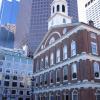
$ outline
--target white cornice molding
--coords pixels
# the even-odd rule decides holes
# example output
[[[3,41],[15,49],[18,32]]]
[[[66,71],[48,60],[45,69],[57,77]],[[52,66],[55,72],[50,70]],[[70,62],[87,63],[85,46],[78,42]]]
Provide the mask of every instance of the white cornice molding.
[[[58,68],[62,68],[63,66],[68,65],[76,61],[79,62],[80,60],[84,60],[89,59],[90,61],[94,60],[95,61],[100,61],[100,57],[89,54],[83,53],[77,56],[67,60],[58,64],[53,65],[55,66],[50,67],[47,69],[45,69],[37,73],[34,73],[33,76],[35,77],[45,73],[49,72]]]
[[[98,34],[96,35],[100,35],[100,30],[96,29],[97,28],[91,27],[89,26],[84,24],[80,24],[80,25],[76,27],[66,34],[60,38],[60,39],[56,41],[52,44],[47,47],[39,52],[40,53],[35,54],[34,57],[35,58],[39,56],[54,46],[61,42],[63,42],[61,41],[67,38],[69,38],[69,36],[71,36],[73,34],[77,33],[78,30],[84,30],[82,29],[86,30],[96,33]]]
[[[50,91],[54,92],[57,91],[61,91],[67,89],[67,90],[74,89],[79,88],[77,89],[84,88],[86,89],[91,87],[92,88],[100,88],[100,83],[84,82],[79,83],[71,84],[61,85],[58,87],[54,86],[56,87],[50,87],[52,88],[48,87],[50,88],[45,88],[39,89],[39,88],[35,90],[34,88],[34,94],[43,93],[50,92]]]

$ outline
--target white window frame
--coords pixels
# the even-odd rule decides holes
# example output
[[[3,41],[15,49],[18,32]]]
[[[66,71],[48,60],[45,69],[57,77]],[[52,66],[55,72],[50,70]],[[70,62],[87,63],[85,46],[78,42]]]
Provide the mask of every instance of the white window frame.
[[[69,81],[68,80],[68,68],[69,67],[65,66],[63,68],[63,82]],[[67,75],[67,80],[64,80],[64,76]],[[66,75],[65,72],[65,67],[66,69]]]
[[[45,68],[48,68],[49,64],[48,60],[48,56],[46,56],[45,59]]]
[[[40,87],[43,85],[43,77],[44,76],[40,75]],[[42,81],[42,85],[41,84]]]
[[[40,70],[44,69],[43,68],[43,61],[44,61],[42,57],[41,59],[40,66]]]
[[[100,97],[100,89],[96,90],[96,100],[99,100],[97,98],[98,94]]]
[[[53,44],[55,42],[55,38],[53,37],[52,36],[49,42],[49,45]]]
[[[45,81],[47,81],[47,74],[49,73],[45,73],[44,75],[44,83],[46,82]],[[44,85],[46,86],[48,84],[48,81],[47,84],[45,84]]]
[[[100,79],[100,67],[99,63],[95,62],[93,64],[94,71],[94,75],[95,79]],[[95,74],[96,72],[99,73],[99,77],[96,77]],[[95,69],[95,67],[96,67],[96,68]]]
[[[67,45],[64,45],[63,50],[63,60],[67,59]]]
[[[74,95],[77,95],[77,100],[78,100],[78,93],[77,90],[75,90],[72,92],[72,100],[74,100]],[[76,92],[76,93],[75,92]],[[77,93],[77,94],[76,93]]]
[[[52,70],[50,73],[50,85],[51,85],[55,82],[51,83],[51,79],[53,79],[52,74],[53,72]],[[55,80],[53,80],[53,81],[54,81]]]
[[[50,65],[54,65],[54,53],[52,52],[50,56]]]
[[[72,69],[72,80],[76,80],[77,79],[77,76],[76,77],[76,78],[73,78],[73,74],[76,73],[76,76],[77,74],[77,64],[75,63],[73,63],[71,67]]]
[[[60,61],[60,49],[57,49],[56,54],[56,63],[59,63]]]
[[[71,43],[71,56],[75,56],[76,54],[76,43],[77,42],[73,41]]]
[[[66,100],[66,94],[68,97],[70,96],[66,93],[64,93],[63,96],[64,96],[64,100]]]
[[[40,71],[39,70],[39,62],[37,60],[36,65],[36,72]]]
[[[60,81],[59,82],[57,81],[59,70],[61,72],[59,67],[56,71],[56,83],[60,83]],[[59,80],[61,80],[60,78],[59,76]]]
[[[92,54],[97,55],[98,55],[97,48],[97,43],[93,42],[91,42],[91,50]],[[94,51],[94,47],[92,46],[95,46],[95,53]]]
[[[67,32],[67,28],[64,28],[63,30],[63,34],[66,34]]]

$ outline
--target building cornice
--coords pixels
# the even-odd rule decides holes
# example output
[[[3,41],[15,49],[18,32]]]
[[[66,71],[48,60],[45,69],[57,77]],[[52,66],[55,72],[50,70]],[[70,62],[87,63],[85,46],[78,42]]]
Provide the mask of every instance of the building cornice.
[[[52,44],[42,50],[38,53],[36,54],[35,52],[34,57],[34,59],[42,54],[51,48],[64,40],[65,39],[70,37],[68,36],[72,36],[70,35],[77,33],[78,30],[84,30],[91,31],[95,33],[97,33],[97,35],[100,35],[100,30],[97,29],[93,27],[91,27],[85,24],[82,24],[73,29],[69,32],[63,36],[58,40],[56,41]]]
[[[74,57],[72,57],[72,58],[65,61],[63,61],[58,64],[52,65],[54,66],[47,68],[49,69],[45,69],[39,72],[33,74],[34,77],[39,76],[42,74],[49,72],[58,68],[62,68],[63,66],[68,65],[74,62],[79,62],[81,60],[87,60],[87,59],[91,61],[93,60],[96,61],[100,61],[100,57],[90,54],[86,54],[84,51],[83,53]]]
[[[38,93],[42,93],[51,92],[52,91],[53,92],[58,91],[62,91],[66,89],[68,90],[72,89],[76,89],[77,88],[78,89],[83,88],[87,89],[85,88],[94,88],[92,89],[96,88],[100,88],[100,83],[94,83],[96,82],[92,83],[94,82],[90,82],[86,81],[88,82],[79,82],[74,84],[70,84],[62,85],[62,83],[59,87],[57,86],[56,88],[56,86],[49,88],[51,87],[46,88],[38,89],[35,90],[34,88],[34,93],[37,94]]]

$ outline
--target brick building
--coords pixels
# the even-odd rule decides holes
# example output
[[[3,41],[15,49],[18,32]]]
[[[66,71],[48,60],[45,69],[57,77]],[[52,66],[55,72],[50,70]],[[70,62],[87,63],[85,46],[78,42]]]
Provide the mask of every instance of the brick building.
[[[41,43],[34,54],[34,65],[33,70],[35,79],[34,86],[34,94],[33,96],[34,100],[100,100],[100,30],[90,25],[88,25],[84,23],[76,23],[72,24],[71,22],[71,18],[67,16],[65,16],[66,14],[67,6],[64,5],[66,1],[64,0],[54,0],[52,4],[51,5],[51,13],[52,13],[48,23],[48,29],[49,29]]]

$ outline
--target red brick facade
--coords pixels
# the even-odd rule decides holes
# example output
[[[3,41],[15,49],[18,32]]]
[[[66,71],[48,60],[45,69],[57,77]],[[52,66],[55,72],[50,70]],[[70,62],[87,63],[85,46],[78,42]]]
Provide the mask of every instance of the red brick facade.
[[[35,79],[34,98],[36,100],[100,100],[100,90],[99,92],[100,84],[100,31],[97,29],[83,23],[79,23],[74,25],[75,24],[65,26],[61,26],[56,28],[51,29],[44,38],[44,39],[34,55],[34,65],[33,70]],[[67,47],[67,54],[66,52],[67,57],[68,58],[64,59],[64,49],[63,51],[65,44]],[[50,44],[50,40],[53,36],[55,39],[52,44]],[[67,30],[65,34],[63,34],[63,31],[66,27]],[[58,56],[57,58],[57,50],[61,50]],[[53,60],[51,56],[51,55],[53,52]],[[52,59],[54,63],[51,66]],[[76,43],[73,46],[72,45],[71,47],[72,43]],[[60,61],[56,60],[60,58]],[[47,55],[47,59],[46,61],[46,57]]]

